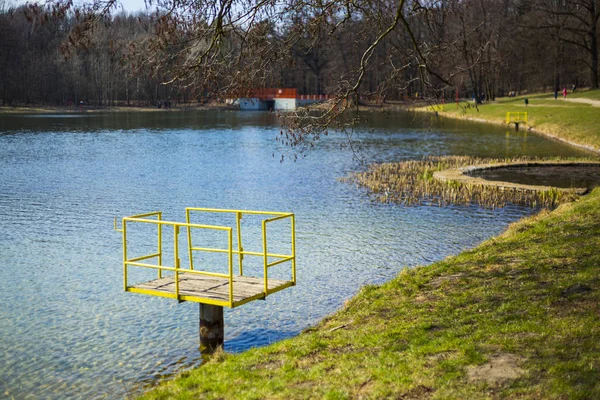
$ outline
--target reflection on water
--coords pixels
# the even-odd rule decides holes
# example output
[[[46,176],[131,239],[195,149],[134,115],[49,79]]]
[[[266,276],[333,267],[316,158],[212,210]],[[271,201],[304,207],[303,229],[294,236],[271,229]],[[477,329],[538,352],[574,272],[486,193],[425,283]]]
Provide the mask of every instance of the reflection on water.
[[[513,206],[498,210],[482,210],[476,207],[403,207],[372,203],[363,191],[336,179],[360,167],[348,151],[340,151],[345,135],[331,134],[304,160],[280,163],[278,155],[289,150],[276,148],[277,120],[267,113],[213,112],[155,113],[87,114],[66,118],[47,116],[0,116],[0,301],[0,393],[9,398],[123,398],[159,377],[199,364],[197,305],[122,292],[121,236],[112,230],[113,217],[162,209],[166,218],[181,220],[186,206],[294,211],[297,217],[298,286],[233,310],[226,310],[226,351],[239,351],[290,337],[337,309],[364,284],[388,281],[403,267],[429,263],[472,246],[501,231],[508,224],[531,211]],[[366,159],[375,161],[398,160],[436,154],[462,154],[498,157],[506,155],[583,155],[581,151],[533,135],[506,140],[503,130],[488,126],[435,120],[403,113],[389,118],[372,114],[373,129],[356,133]]]
[[[562,188],[585,188],[590,189],[600,185],[600,165],[539,165],[537,166],[503,167],[481,170],[476,170],[469,173],[469,175],[483,178],[488,180],[508,182],[529,185],[541,185],[552,186]]]

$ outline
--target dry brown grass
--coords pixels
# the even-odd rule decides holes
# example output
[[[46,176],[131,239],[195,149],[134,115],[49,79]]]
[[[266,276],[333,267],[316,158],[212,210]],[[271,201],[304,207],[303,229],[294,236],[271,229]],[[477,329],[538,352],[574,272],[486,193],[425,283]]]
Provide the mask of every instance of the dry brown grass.
[[[498,159],[481,158],[465,156],[437,156],[418,160],[391,163],[373,164],[366,171],[352,174],[342,180],[365,188],[372,193],[377,201],[403,204],[408,205],[433,205],[442,206],[450,204],[475,204],[487,208],[500,208],[510,203],[527,205],[533,207],[553,208],[562,203],[573,201],[578,195],[556,189],[544,190],[516,190],[484,185],[464,183],[453,181],[444,182],[433,178],[434,172],[449,169],[453,169],[473,165],[532,161],[532,158]]]

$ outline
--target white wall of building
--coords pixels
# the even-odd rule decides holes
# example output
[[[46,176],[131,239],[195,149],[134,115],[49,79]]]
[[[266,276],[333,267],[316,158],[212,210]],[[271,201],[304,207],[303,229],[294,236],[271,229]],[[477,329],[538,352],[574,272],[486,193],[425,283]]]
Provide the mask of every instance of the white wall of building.
[[[240,98],[239,101],[239,105],[241,110],[266,110],[267,108],[266,103],[257,98]]]
[[[268,102],[261,100],[258,98],[238,98],[239,105],[241,110],[268,110]],[[297,100],[294,98],[275,98],[271,103],[274,110],[296,110],[297,106]]]
[[[296,99],[294,98],[278,98],[274,99],[274,109],[277,110],[295,110],[297,106]]]

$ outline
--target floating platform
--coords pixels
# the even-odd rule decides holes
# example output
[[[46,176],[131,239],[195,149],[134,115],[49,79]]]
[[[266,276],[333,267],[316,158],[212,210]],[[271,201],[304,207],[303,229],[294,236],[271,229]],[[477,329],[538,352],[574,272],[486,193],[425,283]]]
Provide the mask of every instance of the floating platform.
[[[186,222],[164,221],[160,211],[126,217],[122,218],[122,227],[118,230],[115,218],[115,229],[123,234],[123,269],[124,291],[174,299],[180,302],[187,301],[213,306],[233,308],[257,299],[265,299],[268,295],[296,285],[295,222],[295,217],[293,213],[199,208],[186,208]],[[156,247],[148,254],[131,256],[130,246],[137,236],[128,235],[128,231],[143,226],[155,227],[156,236],[150,241],[143,239],[142,248],[146,249]],[[260,236],[259,250],[249,251],[245,249],[241,221],[245,217],[252,216],[256,233]],[[223,262],[215,267],[222,272],[204,268],[199,269],[195,262],[201,253],[219,253],[225,256]],[[149,281],[131,283],[129,275],[132,267],[144,269],[153,269],[157,271],[157,278]],[[192,223],[192,213],[196,221],[207,214],[229,216],[233,223],[229,225],[211,225]],[[273,245],[268,239],[267,228],[271,231],[278,226],[280,234],[276,241],[285,244],[284,251],[274,252],[269,250]],[[282,264],[290,265],[289,279],[271,278],[269,270],[273,267]],[[254,276],[248,276],[244,271],[244,257],[253,257],[258,260],[259,267],[253,269]],[[168,257],[163,248],[164,236],[170,231],[173,236],[168,241],[173,246]],[[185,250],[180,248],[180,233],[182,229],[187,233]],[[183,255],[187,256],[188,264],[183,267],[180,259]],[[224,246],[217,247],[214,243],[225,242]],[[286,230],[290,234],[288,242]],[[167,257],[171,263],[166,263]]]
[[[180,273],[179,278],[179,297],[177,297],[174,276],[165,277],[127,287],[129,292],[139,293],[176,299],[207,304],[216,303],[229,304],[230,284],[229,279],[225,278],[212,277],[189,273]],[[236,307],[254,300],[265,298],[263,278],[236,276],[233,279],[233,306]],[[273,293],[294,285],[294,281],[268,279],[268,293]]]

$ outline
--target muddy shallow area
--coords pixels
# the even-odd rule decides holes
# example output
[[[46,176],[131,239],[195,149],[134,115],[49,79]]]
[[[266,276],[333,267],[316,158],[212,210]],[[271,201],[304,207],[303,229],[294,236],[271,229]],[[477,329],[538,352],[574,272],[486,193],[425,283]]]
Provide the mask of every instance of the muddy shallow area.
[[[573,164],[565,165],[549,164],[547,165],[539,164],[537,165],[525,165],[505,166],[494,168],[476,169],[468,172],[466,175],[492,181],[508,182],[527,185],[550,186],[561,188],[592,188],[600,185],[600,164]]]

